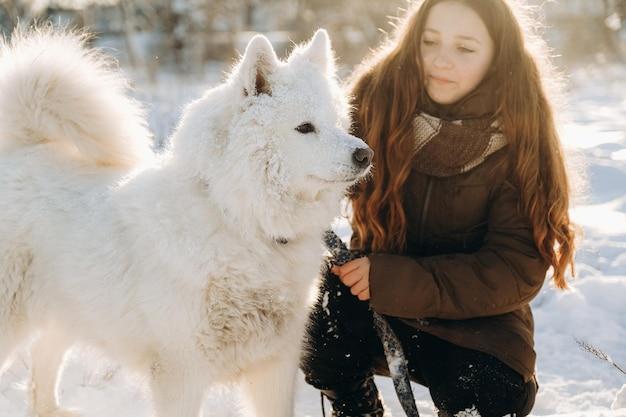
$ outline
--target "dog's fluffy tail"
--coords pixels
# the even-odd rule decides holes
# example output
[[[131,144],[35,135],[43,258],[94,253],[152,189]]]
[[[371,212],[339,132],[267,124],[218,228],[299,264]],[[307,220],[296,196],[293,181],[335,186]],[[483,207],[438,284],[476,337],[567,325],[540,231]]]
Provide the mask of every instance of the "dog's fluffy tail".
[[[95,164],[127,166],[132,166],[152,158],[151,138],[141,106],[127,95],[128,82],[115,67],[113,61],[97,51],[86,47],[87,35],[44,28],[40,28],[26,32],[16,31],[9,42],[1,42],[0,47],[0,151],[42,143],[53,143],[66,152]]]

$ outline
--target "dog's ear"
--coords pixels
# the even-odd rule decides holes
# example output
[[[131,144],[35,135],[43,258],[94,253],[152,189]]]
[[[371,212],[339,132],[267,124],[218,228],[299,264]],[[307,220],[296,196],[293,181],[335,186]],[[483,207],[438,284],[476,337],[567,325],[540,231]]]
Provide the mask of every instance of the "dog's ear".
[[[243,94],[248,95],[271,94],[272,92],[269,80],[270,76],[279,64],[279,61],[271,44],[265,36],[261,35],[256,35],[249,41],[237,70],[238,75],[243,85]]]
[[[325,29],[318,29],[310,41],[303,46],[295,49],[289,58],[289,62],[296,60],[303,59],[316,66],[326,74],[331,75],[335,73],[334,59],[329,36]]]

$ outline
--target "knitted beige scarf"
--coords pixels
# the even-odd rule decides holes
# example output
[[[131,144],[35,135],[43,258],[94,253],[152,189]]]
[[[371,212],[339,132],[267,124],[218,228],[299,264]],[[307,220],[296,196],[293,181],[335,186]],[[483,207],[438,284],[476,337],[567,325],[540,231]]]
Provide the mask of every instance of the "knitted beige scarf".
[[[414,167],[424,174],[441,177],[446,177],[466,172],[482,163],[487,157],[507,145],[506,137],[499,131],[497,122],[492,122],[488,119],[474,119],[451,121],[446,121],[424,113],[419,113],[414,120],[415,147]]]

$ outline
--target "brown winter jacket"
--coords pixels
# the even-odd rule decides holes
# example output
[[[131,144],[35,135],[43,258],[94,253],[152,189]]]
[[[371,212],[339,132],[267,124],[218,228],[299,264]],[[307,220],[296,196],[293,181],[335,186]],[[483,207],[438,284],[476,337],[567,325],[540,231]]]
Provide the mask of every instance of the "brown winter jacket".
[[[450,177],[431,177],[412,170],[406,185],[405,208],[408,225],[406,253],[400,254],[373,253],[368,255],[370,262],[370,305],[376,312],[397,317],[414,327],[460,346],[481,351],[496,357],[521,374],[526,382],[533,377],[536,358],[533,339],[533,318],[529,303],[540,290],[549,266],[540,256],[534,242],[529,221],[519,210],[519,192],[507,177],[508,146],[490,156],[480,165],[465,173]]]

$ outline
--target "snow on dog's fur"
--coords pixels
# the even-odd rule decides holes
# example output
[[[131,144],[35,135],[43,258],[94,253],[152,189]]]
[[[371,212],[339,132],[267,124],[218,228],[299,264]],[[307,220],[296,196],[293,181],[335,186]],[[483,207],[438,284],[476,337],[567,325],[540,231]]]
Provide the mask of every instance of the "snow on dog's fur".
[[[149,378],[156,417],[198,417],[206,387],[217,382],[240,382],[250,411],[256,416],[277,417],[292,415],[294,383],[310,291],[318,274],[322,251],[321,236],[339,210],[339,202],[346,188],[366,174],[372,153],[362,141],[346,133],[347,105],[335,79],[333,59],[327,34],[321,29],[308,44],[296,48],[285,62],[279,61],[265,36],[256,35],[228,79],[188,106],[164,156],[155,159],[140,107],[125,95],[126,82],[99,54],[86,48],[81,36],[46,30],[14,36],[0,51],[0,367],[19,344],[35,332],[40,334],[33,346],[33,414],[39,417],[75,415],[56,404],[55,385],[64,354],[76,341],[91,344]]]

